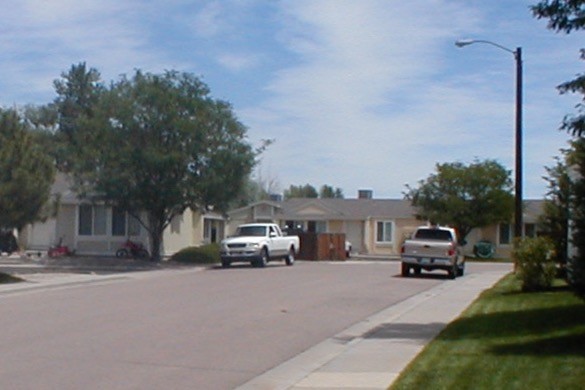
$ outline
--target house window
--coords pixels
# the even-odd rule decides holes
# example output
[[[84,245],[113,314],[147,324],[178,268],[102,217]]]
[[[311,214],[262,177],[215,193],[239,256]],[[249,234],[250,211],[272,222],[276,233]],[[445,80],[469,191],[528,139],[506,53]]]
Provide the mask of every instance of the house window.
[[[323,233],[327,232],[327,222],[325,221],[308,221],[307,227],[307,231],[311,233]]]
[[[499,244],[502,245],[509,245],[512,241],[512,229],[510,224],[500,224],[499,227]]]
[[[126,236],[126,213],[118,208],[114,207],[112,210],[112,236]]]
[[[114,207],[112,210],[112,236],[139,236],[141,227],[139,221],[134,217],[123,211],[119,209]]]
[[[377,221],[376,238],[376,242],[381,243],[393,243],[393,222],[389,221]]]
[[[93,217],[93,207],[90,205],[79,205],[79,220],[78,231],[79,235],[92,235]]]
[[[513,238],[513,224],[499,224],[499,245],[511,245]],[[523,237],[537,237],[536,224],[532,223],[528,223],[523,225]]]
[[[101,205],[99,206],[94,206],[93,235],[97,235],[101,236],[106,235],[107,230],[107,211],[105,206]]]
[[[131,236],[139,236],[141,233],[141,225],[138,219],[128,214],[128,235]]]
[[[536,229],[536,225],[532,223],[528,223],[524,225],[524,237],[531,237],[533,238],[537,236]]]
[[[107,221],[107,210],[105,206],[80,205],[79,208],[78,235],[89,236],[93,235],[100,236],[106,235]]]

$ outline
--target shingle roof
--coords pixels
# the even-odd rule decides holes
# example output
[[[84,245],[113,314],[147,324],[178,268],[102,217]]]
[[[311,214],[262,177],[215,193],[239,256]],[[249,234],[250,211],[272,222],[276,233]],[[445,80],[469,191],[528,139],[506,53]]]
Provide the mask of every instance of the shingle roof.
[[[410,201],[401,199],[322,199],[294,198],[283,201],[282,205],[283,217],[286,219],[294,219],[299,217],[299,211],[311,206],[323,211],[323,213],[319,215],[320,219],[338,220],[363,220],[372,217],[412,218],[416,211],[411,205]]]
[[[326,220],[365,220],[370,217],[377,218],[413,218],[416,213],[416,208],[412,206],[409,200],[399,199],[324,199],[302,198],[293,198],[282,202],[283,219],[294,219],[300,216],[299,212],[312,206],[323,212],[318,215],[314,215],[315,219]],[[533,223],[537,221],[538,216],[542,214],[543,208],[544,200],[533,200],[524,200],[524,218],[526,223]],[[311,216],[303,213],[304,219]]]

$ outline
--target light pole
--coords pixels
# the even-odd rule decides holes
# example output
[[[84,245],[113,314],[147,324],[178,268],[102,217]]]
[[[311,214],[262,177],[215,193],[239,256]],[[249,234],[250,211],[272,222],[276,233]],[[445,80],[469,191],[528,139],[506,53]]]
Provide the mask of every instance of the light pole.
[[[514,234],[514,238],[521,238],[523,221],[522,208],[522,51],[521,47],[517,47],[516,50],[512,50],[496,43],[485,40],[478,40],[466,39],[456,41],[455,44],[458,47],[462,47],[477,43],[482,43],[491,45],[513,54],[516,62],[516,102],[515,125],[515,211]]]

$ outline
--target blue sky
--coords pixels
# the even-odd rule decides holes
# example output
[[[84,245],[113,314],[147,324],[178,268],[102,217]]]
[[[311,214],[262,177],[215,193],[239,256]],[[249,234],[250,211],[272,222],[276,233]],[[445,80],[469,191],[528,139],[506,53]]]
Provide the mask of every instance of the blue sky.
[[[557,130],[564,115],[573,113],[580,96],[560,96],[554,87],[583,71],[579,55],[582,33],[558,34],[546,29],[546,21],[533,19],[528,7],[538,0],[411,0],[271,0],[5,0],[0,18],[0,105],[5,107],[47,103],[56,97],[51,83],[72,65],[83,61],[99,70],[106,82],[139,69],[157,74],[169,68],[198,75],[209,85],[214,96],[231,102],[240,120],[248,127],[249,141],[258,146],[263,138],[276,141],[262,156],[256,175],[278,192],[292,185],[329,185],[342,188],[347,198],[355,197],[358,189],[373,189],[375,198],[401,198],[406,184],[414,185],[434,172],[436,163],[494,158],[512,171],[514,158],[514,119],[515,65],[513,54],[482,43],[458,49],[453,43],[460,38],[486,39],[512,49],[522,46],[524,63],[524,198],[541,198],[546,191],[545,169],[568,143],[569,135]]]

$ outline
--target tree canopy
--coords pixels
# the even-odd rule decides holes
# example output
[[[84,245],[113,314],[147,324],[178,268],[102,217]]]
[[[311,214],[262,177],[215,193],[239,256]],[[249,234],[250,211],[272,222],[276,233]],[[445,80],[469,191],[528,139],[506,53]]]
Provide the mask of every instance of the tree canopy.
[[[0,110],[0,230],[21,229],[26,225],[42,219],[43,215],[42,211],[48,203],[55,173],[52,160],[37,142],[19,116],[14,110]]]
[[[69,156],[68,166],[74,174],[78,192],[83,195],[104,201],[136,217],[149,232],[152,256],[159,259],[163,231],[175,217],[183,213],[186,209],[224,211],[231,200],[238,194],[255,163],[255,152],[246,139],[246,129],[236,117],[229,103],[211,97],[209,87],[192,74],[168,71],[163,74],[144,73],[138,69],[132,77],[121,76],[120,80],[101,90],[89,109],[79,110],[72,114],[58,101],[61,117],[73,118],[73,124],[67,134]],[[70,100],[77,102],[84,100],[73,96]]]
[[[585,298],[585,233],[585,198],[585,138],[580,138],[571,142],[571,148],[567,154],[567,162],[568,166],[575,170],[571,184],[571,193],[570,208],[572,233],[571,236],[571,242],[577,250],[575,252],[572,257],[568,259],[568,277],[569,281],[577,293],[583,298]]]
[[[585,0],[546,0],[540,2],[536,5],[531,7],[533,13],[535,17],[549,20],[548,27],[555,31],[569,33],[575,30],[582,30],[585,26]],[[577,93],[583,95],[583,102],[577,106],[577,113],[572,115],[566,115],[560,128],[575,136],[583,136],[585,133],[585,74],[579,74],[576,78],[561,84],[557,87],[561,94],[570,93]],[[585,50],[581,48],[581,59],[585,61]]]
[[[417,217],[434,223],[451,226],[457,229],[462,242],[473,228],[486,226],[495,223],[508,222],[513,214],[514,200],[511,193],[512,185],[509,172],[495,160],[475,161],[469,165],[457,162],[440,164],[436,164],[436,173],[432,174],[425,180],[421,180],[416,188],[407,187],[405,195],[417,209]]]
[[[319,196],[321,198],[330,198],[343,199],[344,197],[342,189],[338,187],[334,189],[332,186],[327,185],[323,185],[320,189]]]
[[[572,244],[577,248],[576,254],[568,259],[568,279],[575,290],[581,297],[585,297],[585,163],[585,146],[583,137],[585,133],[585,74],[578,74],[575,78],[558,86],[560,93],[577,93],[583,96],[581,103],[577,107],[577,114],[566,115],[560,128],[579,138],[572,142],[571,149],[566,156],[568,165],[579,173],[579,178],[569,184],[569,198],[568,205],[556,204],[557,208],[568,207],[570,211],[570,218],[573,229],[571,240]],[[568,34],[574,31],[585,29],[585,0],[543,0],[531,8],[535,17],[549,20],[548,27],[557,32],[564,32]],[[581,59],[585,61],[585,50],[581,48]],[[548,211],[554,211],[555,204],[552,204],[553,209]]]
[[[284,190],[284,199],[299,198],[318,198],[319,194],[314,186],[308,184],[303,185],[292,185],[287,189]]]
[[[556,157],[554,166],[545,167],[547,174],[544,178],[548,185],[548,189],[543,209],[543,213],[539,218],[540,232],[545,235],[552,238],[555,246],[555,254],[559,263],[564,264],[566,260],[567,256],[568,222],[569,214],[570,188],[570,181],[566,159],[568,150],[563,150],[565,158]]]
[[[288,189],[284,190],[284,199],[299,198],[336,198],[343,199],[344,197],[342,189],[338,187],[334,188],[329,185],[325,185],[321,186],[319,191],[313,186],[309,184],[303,185],[291,185]]]

